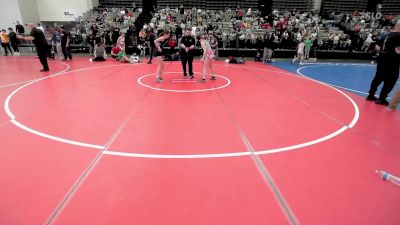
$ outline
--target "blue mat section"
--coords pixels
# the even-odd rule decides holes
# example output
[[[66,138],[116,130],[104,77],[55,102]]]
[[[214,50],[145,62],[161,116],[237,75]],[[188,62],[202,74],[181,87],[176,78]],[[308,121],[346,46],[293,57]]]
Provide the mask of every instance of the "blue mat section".
[[[288,61],[278,61],[270,64],[277,67],[297,74],[298,72],[307,77],[332,85],[342,88],[346,90],[364,97],[368,95],[369,88],[376,71],[376,64],[336,62],[331,63],[327,62],[315,63],[311,62],[300,65],[297,63],[293,65]],[[389,96],[390,98],[395,90],[400,87],[400,81],[398,81],[394,89]],[[382,83],[378,89],[377,95],[378,93],[379,95]]]

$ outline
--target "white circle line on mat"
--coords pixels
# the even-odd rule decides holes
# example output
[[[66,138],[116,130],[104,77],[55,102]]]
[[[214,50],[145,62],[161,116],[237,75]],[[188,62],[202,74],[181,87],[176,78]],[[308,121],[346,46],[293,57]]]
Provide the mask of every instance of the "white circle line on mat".
[[[95,144],[80,142],[59,137],[41,132],[33,129],[17,121],[15,116],[10,109],[9,105],[11,100],[14,95],[24,88],[34,83],[53,77],[75,72],[101,68],[124,66],[125,65],[110,65],[108,66],[104,66],[84,68],[63,73],[57,73],[53,75],[36,80],[22,86],[14,91],[9,95],[4,103],[4,108],[12,123],[16,126],[30,133],[52,140],[73,145],[85,147],[93,149],[104,150],[106,146]],[[341,91],[324,83],[302,76],[300,77],[309,80],[331,88],[342,94],[352,103],[355,110],[355,115],[350,125],[344,126],[330,134],[329,134],[317,139],[296,145],[259,151],[255,152],[256,155],[260,155],[276,153],[293,150],[317,144],[333,138],[337,136],[355,125],[358,120],[359,115],[359,111],[357,106],[351,98]],[[103,151],[103,154],[125,157],[152,158],[167,158],[171,159],[198,158],[211,158],[232,157],[247,156],[251,154],[250,152],[232,152],[226,153],[204,154],[150,154],[132,153],[117,151]],[[298,76],[294,74],[279,71],[250,67],[239,67],[241,68],[245,68],[277,73],[293,76]],[[142,64],[133,64],[137,66]]]
[[[227,82],[227,83],[219,87],[210,88],[193,90],[177,90],[161,88],[158,88],[145,84],[142,82],[143,78],[145,78],[150,76],[154,76],[157,74],[146,74],[148,75],[144,75],[139,78],[138,78],[137,82],[141,85],[145,87],[149,88],[153,90],[169,92],[182,93],[191,93],[200,92],[211,91],[221,89],[227,87],[231,84],[231,80],[225,77],[220,75],[216,75],[216,76],[226,80]],[[181,74],[181,72],[166,72],[162,74]],[[192,82],[192,80],[188,79],[186,80]],[[215,82],[213,81],[208,81],[211,82]]]
[[[342,91],[338,89],[332,85],[313,79],[301,73],[301,70],[311,67],[319,67],[317,66],[304,66],[306,67],[301,67],[297,69],[297,73],[301,76],[305,78],[321,84],[322,85],[329,87],[335,90],[343,95],[350,101],[353,106],[355,111],[355,115],[353,119],[348,126],[349,128],[353,128],[359,119],[360,113],[359,109],[357,105],[353,99]]]
[[[15,83],[8,84],[6,85],[0,86],[0,89],[9,87],[14,86],[15,86],[31,82],[41,79],[43,78],[35,78],[37,79],[26,80],[28,81],[23,81]],[[71,67],[67,64],[62,62],[54,61],[56,63],[62,64],[67,66],[67,68],[59,72],[59,73],[63,73],[69,70],[70,68]]]

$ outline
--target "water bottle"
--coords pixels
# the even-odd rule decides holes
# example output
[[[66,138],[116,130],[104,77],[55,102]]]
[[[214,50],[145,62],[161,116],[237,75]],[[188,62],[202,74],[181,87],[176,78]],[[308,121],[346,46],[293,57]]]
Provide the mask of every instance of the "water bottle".
[[[396,185],[400,186],[400,178],[393,175],[387,172],[383,171],[376,170],[376,172],[378,175],[379,176],[385,181],[389,181]]]

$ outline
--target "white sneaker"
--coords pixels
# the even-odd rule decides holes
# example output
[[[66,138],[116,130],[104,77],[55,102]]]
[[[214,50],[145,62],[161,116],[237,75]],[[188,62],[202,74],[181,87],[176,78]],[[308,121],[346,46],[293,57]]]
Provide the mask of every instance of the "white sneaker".
[[[90,58],[89,61],[92,62],[93,62],[93,59]]]

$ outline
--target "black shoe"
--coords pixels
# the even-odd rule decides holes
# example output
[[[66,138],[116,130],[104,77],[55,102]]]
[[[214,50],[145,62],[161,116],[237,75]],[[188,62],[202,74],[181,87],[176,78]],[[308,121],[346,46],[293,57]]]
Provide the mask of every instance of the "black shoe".
[[[40,72],[48,72],[50,70],[48,69],[44,69],[40,70]]]
[[[366,99],[368,101],[377,101],[377,98],[373,95],[368,95]]]
[[[187,74],[182,75],[186,78],[187,76]]]
[[[381,105],[388,106],[389,104],[390,103],[386,100],[385,99],[383,100],[378,99],[375,103]]]
[[[190,79],[194,79],[194,75],[190,75]]]
[[[211,79],[212,80],[216,80],[216,76],[212,76]]]
[[[146,64],[152,64],[152,62],[150,61]]]
[[[205,83],[206,81],[205,77],[204,79],[203,77],[202,79],[198,81],[201,83]]]

